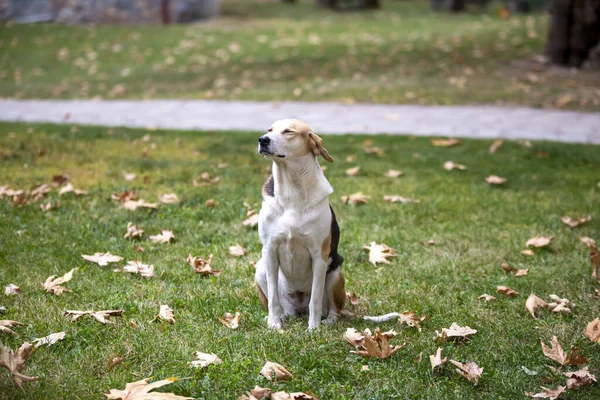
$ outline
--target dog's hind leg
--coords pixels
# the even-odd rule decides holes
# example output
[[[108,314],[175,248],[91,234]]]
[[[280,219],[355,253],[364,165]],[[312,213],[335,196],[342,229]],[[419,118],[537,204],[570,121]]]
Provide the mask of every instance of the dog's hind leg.
[[[345,287],[345,280],[339,268],[328,273],[326,279],[325,290],[326,292],[324,298],[324,303],[327,307],[324,306],[323,311],[328,310],[327,317],[324,323],[329,324],[334,323],[338,318],[343,309],[346,300]]]

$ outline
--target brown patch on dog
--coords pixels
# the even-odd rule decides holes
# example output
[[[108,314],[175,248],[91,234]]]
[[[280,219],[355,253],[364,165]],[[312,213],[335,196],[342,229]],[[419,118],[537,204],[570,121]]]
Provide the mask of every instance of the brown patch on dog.
[[[344,307],[346,299],[345,286],[345,279],[340,271],[337,279],[333,284],[330,291],[330,303],[334,305],[338,313],[341,313]]]
[[[332,232],[330,227],[329,233],[327,237],[325,239],[322,244],[321,255],[322,258],[327,264],[328,262],[331,250]]]
[[[263,305],[267,308],[268,308],[268,302],[267,298],[263,292],[261,288],[258,284],[256,284],[256,288],[259,296],[259,299]]]
[[[321,155],[324,159],[330,162],[334,161],[322,144],[323,140],[317,135],[311,131],[308,134],[308,143],[310,148],[313,153],[317,156]]]

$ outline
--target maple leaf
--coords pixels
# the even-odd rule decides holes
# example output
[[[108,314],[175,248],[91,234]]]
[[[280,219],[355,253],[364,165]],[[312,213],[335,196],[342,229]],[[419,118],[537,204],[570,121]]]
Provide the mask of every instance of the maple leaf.
[[[529,249],[524,249],[526,250],[522,250],[520,253],[524,255],[530,256],[534,256],[535,255],[533,251]]]
[[[123,172],[123,178],[127,181],[133,181],[136,177],[137,175],[134,173]]]
[[[436,352],[436,354],[432,355],[429,356],[431,365],[432,371],[434,371],[436,367],[440,366],[446,363],[447,361],[447,357],[442,358],[442,354],[443,348],[439,347]]]
[[[547,307],[548,305],[545,301],[541,299],[534,294],[531,294],[528,298],[525,304],[525,308],[527,309],[534,319],[537,319],[535,315],[535,310],[539,307]]]
[[[105,266],[109,263],[119,262],[124,259],[119,256],[113,255],[109,252],[103,253],[98,252],[93,255],[81,255],[85,260],[96,263],[101,266]]]
[[[270,381],[286,381],[294,377],[286,368],[279,364],[273,362],[267,361],[261,370],[260,374]]]
[[[152,242],[157,243],[169,243],[175,237],[172,231],[168,230],[165,230],[161,229],[161,233],[156,235],[154,235],[149,237]]]
[[[88,192],[83,190],[77,189],[75,189],[71,183],[68,183],[68,184],[62,187],[59,191],[59,195],[61,196],[68,193],[73,193],[77,196],[80,196],[89,194]]]
[[[597,318],[592,321],[588,323],[585,330],[585,334],[588,339],[593,342],[597,342],[600,343],[600,318]]]
[[[10,329],[10,327],[19,326],[27,326],[27,324],[26,324],[11,320],[0,320],[0,332],[3,332],[15,335],[17,333]]]
[[[548,307],[551,311],[559,313],[561,312],[567,314],[571,314],[571,310],[567,307],[570,303],[568,299],[564,298],[561,298],[554,294],[553,294],[549,296],[552,301],[551,303],[548,303]]]
[[[200,257],[193,257],[190,253],[187,259],[187,263],[193,268],[195,272],[204,275],[213,275],[217,276],[221,274],[222,270],[212,270],[212,264],[213,256],[214,255],[210,254],[208,260],[205,260]]]
[[[494,175],[492,175],[485,178],[486,182],[491,185],[501,185],[503,184],[508,180],[505,178]]]
[[[483,371],[483,368],[480,368],[475,362],[471,361],[465,364],[458,362],[454,360],[450,360],[450,363],[457,367],[456,371],[473,384],[477,385]]]
[[[520,269],[516,271],[514,276],[517,277],[527,276],[528,274],[529,269]]]
[[[572,389],[592,384],[597,381],[595,375],[591,374],[587,366],[582,369],[577,371],[566,372],[562,374],[570,379],[567,380],[567,389]]]
[[[400,176],[404,175],[404,172],[402,170],[398,170],[390,169],[384,174],[384,176],[394,178],[400,177]]]
[[[178,196],[174,193],[166,193],[159,196],[159,198],[160,202],[166,204],[175,204],[180,203],[180,200]]]
[[[364,195],[362,192],[358,192],[350,195],[341,196],[341,200],[343,204],[358,205],[363,204],[367,204],[369,199],[370,199],[370,196]]]
[[[16,295],[20,293],[20,287],[17,286],[13,284],[10,284],[5,287],[5,295],[9,296],[10,295]]]
[[[579,237],[579,240],[585,245],[589,247],[593,246],[597,245],[596,244],[595,240],[589,237],[585,237],[585,236],[583,237]]]
[[[352,345],[357,349],[363,346],[364,346],[364,335],[356,330],[355,328],[347,328],[347,329],[343,336],[343,339]]]
[[[494,153],[502,146],[503,142],[503,140],[499,139],[497,140],[495,140],[491,145],[489,149],[489,153]]]
[[[137,209],[138,208],[149,208],[154,209],[158,208],[158,204],[156,203],[149,203],[142,199],[138,199],[140,200],[128,200],[124,202],[122,202],[122,206],[126,209],[133,211]]]
[[[65,336],[66,338],[66,334],[63,330],[63,332],[53,333],[49,335],[42,338],[37,338],[33,340],[33,344],[34,343],[36,348],[38,348],[44,345],[46,345],[50,346],[54,344],[59,341],[64,340]]]
[[[53,275],[47,278],[47,280],[42,284],[42,288],[48,293],[53,293],[59,295],[66,291],[68,292],[72,290],[67,288],[60,285],[69,281],[72,279],[73,273],[77,268],[74,268],[61,277],[55,279],[56,275]]]
[[[112,194],[111,198],[118,201],[122,203],[126,203],[126,202],[135,200],[137,196],[135,192],[126,190],[120,193],[116,193]]]
[[[242,224],[245,226],[251,227],[255,227],[258,224],[259,220],[259,214],[257,213],[253,213],[245,220],[244,220]]]
[[[175,319],[173,310],[167,305],[160,305],[160,309],[159,313],[155,319],[161,319],[166,321],[170,323],[170,324],[174,324],[175,323]]]
[[[94,311],[92,310],[86,311],[68,310],[64,312],[64,316],[71,318],[72,321],[75,321],[84,315],[88,315],[92,317],[99,322],[103,324],[109,323],[111,324],[115,323],[109,319],[112,317],[121,316],[124,311],[122,310],[108,310]]]
[[[509,297],[515,297],[519,293],[514,290],[506,286],[498,286],[497,288],[497,292],[505,295]]]
[[[431,142],[434,146],[439,147],[452,147],[457,145],[461,142],[459,140],[452,138],[448,138],[450,139],[433,139]]]
[[[0,343],[0,367],[7,369],[10,373],[13,380],[19,388],[22,388],[24,383],[35,381],[40,378],[31,377],[21,374],[21,372],[24,368],[25,361],[31,356],[35,349],[30,343],[24,342],[16,352]]]
[[[130,222],[127,225],[126,232],[124,236],[125,239],[132,238],[141,238],[142,236],[144,231],[137,226]]]
[[[554,236],[546,237],[541,236],[537,236],[530,239],[525,243],[526,247],[533,246],[537,248],[545,247],[549,245],[552,240]]]
[[[190,366],[198,368],[203,368],[211,364],[221,364],[222,360],[215,354],[209,354],[198,351],[194,353],[198,359],[190,362]]]
[[[517,271],[517,269],[513,267],[506,263],[501,263],[501,265],[502,269],[508,273],[511,273]]]
[[[152,265],[144,264],[142,261],[136,260],[132,261],[128,261],[126,265],[120,270],[114,270],[117,272],[125,272],[129,273],[138,274],[145,278],[152,278],[155,276],[154,271],[154,266]]]
[[[114,366],[119,364],[123,362],[125,358],[121,357],[116,357],[110,356],[112,357],[109,357],[107,365],[108,365],[108,369],[111,371]]]
[[[417,330],[421,333],[422,329],[419,323],[426,319],[426,316],[417,317],[413,311],[409,311],[411,312],[404,312],[399,314],[399,318],[398,321],[400,324],[404,323],[408,325],[409,327],[413,327],[417,328]]]
[[[229,254],[235,257],[238,257],[246,255],[247,251],[243,247],[238,244],[229,247]]]
[[[460,170],[465,170],[466,168],[467,167],[461,164],[455,163],[452,161],[446,161],[443,166],[445,170],[451,171],[455,169]]]
[[[49,202],[45,204],[40,204],[40,209],[45,212],[52,211],[53,211],[59,208],[60,204],[59,202],[54,203],[50,202]]]
[[[572,347],[568,356],[558,341],[556,336],[554,336],[551,341],[551,347],[547,347],[542,339],[541,344],[544,356],[562,365],[579,365],[587,363],[588,359],[577,354],[577,349]]]
[[[346,301],[352,304],[353,305],[357,305],[360,303],[360,299],[358,295],[357,294],[352,292],[347,291],[345,292],[346,296]]]
[[[158,400],[193,400],[193,398],[176,395],[172,393],[155,392],[149,393],[152,390],[172,383],[180,379],[178,378],[170,378],[158,381],[152,383],[148,383],[151,378],[147,378],[131,383],[127,383],[124,390],[110,389],[109,393],[104,395],[110,400],[149,400],[153,399]]]
[[[572,228],[578,227],[579,226],[591,220],[592,218],[589,214],[588,216],[584,216],[574,220],[567,216],[562,216],[561,221]]]
[[[365,350],[357,350],[352,352],[365,357],[374,357],[382,359],[390,357],[406,345],[389,346],[389,338],[396,335],[394,331],[383,333],[380,332],[379,328],[376,328],[373,335],[369,329],[367,329],[363,332],[364,339],[364,343],[362,347]]]
[[[463,327],[459,326],[455,321],[449,328],[442,328],[442,332],[436,332],[436,340],[441,340],[443,341],[451,339],[460,339],[471,338],[469,337],[477,332],[477,330],[473,329],[468,326]]]
[[[373,141],[370,139],[366,139],[362,144],[362,148],[365,153],[370,154],[375,154],[379,156],[379,157],[383,157],[384,155],[384,151],[381,147],[373,146]]]
[[[375,242],[371,242],[369,246],[364,246],[363,249],[369,250],[369,262],[376,266],[377,266],[377,263],[381,263],[390,264],[387,258],[392,257],[396,257],[395,250],[384,244],[376,244]]]
[[[229,312],[225,313],[223,317],[218,317],[219,321],[227,327],[233,329],[238,329],[241,318],[241,313],[238,311],[236,311],[235,315],[234,315],[230,313]]]
[[[420,243],[423,245],[426,246],[432,246],[437,244],[438,243],[434,240],[430,240],[426,241]]]
[[[561,395],[566,392],[566,388],[563,386],[558,386],[557,389],[552,389],[545,387],[541,386],[541,388],[545,391],[538,393],[534,394],[531,392],[526,392],[525,395],[534,398],[544,398],[552,400],[556,400]]]
[[[484,294],[480,296],[479,295],[478,299],[483,300],[487,302],[488,301],[492,301],[496,299],[497,298],[493,296],[488,294]]]
[[[350,177],[356,176],[359,174],[360,166],[355,166],[357,167],[350,168],[345,171],[345,174],[348,176],[352,176]]]
[[[272,390],[269,388],[263,388],[257,385],[250,391],[249,396],[244,395],[239,397],[238,400],[254,400],[269,399],[271,398]]]
[[[404,204],[412,202],[418,203],[421,201],[405,197],[398,195],[384,195],[383,199],[387,202],[394,203],[402,203]]]
[[[283,391],[279,391],[271,394],[270,399],[273,400],[320,400],[310,393],[299,392],[289,393]]]
[[[600,253],[595,245],[591,245],[590,248],[590,259],[593,267],[593,271],[592,276],[599,284],[600,282],[600,275],[598,274],[598,270],[600,267]]]

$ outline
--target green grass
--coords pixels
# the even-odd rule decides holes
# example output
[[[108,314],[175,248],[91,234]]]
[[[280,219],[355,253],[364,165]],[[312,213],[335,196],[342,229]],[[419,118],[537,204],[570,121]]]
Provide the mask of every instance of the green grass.
[[[311,390],[322,399],[516,399],[542,385],[554,387],[565,382],[565,377],[552,377],[539,343],[556,335],[565,348],[575,344],[590,360],[590,368],[597,372],[600,366],[599,348],[583,336],[585,325],[599,315],[587,249],[578,241],[578,235],[600,239],[599,186],[600,152],[597,146],[538,142],[530,148],[508,141],[493,155],[488,154],[489,141],[464,140],[455,148],[434,148],[426,137],[370,136],[387,154],[381,158],[361,151],[363,136],[324,136],[324,143],[336,161],[325,172],[336,191],[330,198],[342,230],[340,249],[348,289],[364,300],[351,311],[370,314],[412,310],[428,316],[421,333],[393,322],[377,324],[347,319],[309,334],[306,317],[285,322],[283,333],[267,330],[264,310],[254,289],[252,261],[259,259],[260,247],[257,231],[242,226],[246,202],[260,209],[260,188],[268,162],[255,153],[256,133],[177,132],[42,125],[0,124],[1,185],[27,189],[62,172],[69,174],[75,187],[88,190],[91,195],[78,198],[50,193],[47,198],[61,201],[57,211],[42,213],[37,203],[15,208],[5,199],[0,201],[0,288],[14,282],[23,290],[17,297],[2,297],[0,304],[8,309],[0,317],[30,324],[17,329],[19,336],[0,335],[1,342],[11,347],[54,332],[67,331],[67,338],[51,347],[39,349],[27,363],[24,373],[42,378],[19,391],[0,369],[0,399],[98,399],[111,388],[123,388],[126,383],[150,376],[160,379],[174,376],[186,378],[165,389],[200,399],[234,399],[257,384],[291,392]],[[443,345],[446,356],[464,363],[472,359],[485,369],[479,385],[475,387],[446,366],[440,373],[431,373],[428,356],[436,351],[435,331],[454,322],[479,330],[469,343]],[[408,344],[389,360],[367,360],[351,353],[342,336],[347,327],[376,328],[398,330],[399,336],[391,342]],[[146,280],[85,262],[79,255],[108,251],[130,260],[140,259],[156,266],[157,278]],[[155,202],[159,193],[176,192],[183,201],[177,205],[161,205],[158,210],[125,211],[109,196],[125,189],[135,189],[142,198]],[[578,304],[571,317],[542,312],[537,322],[523,308],[531,291],[546,299],[553,292]],[[114,325],[104,326],[90,319],[74,323],[62,315],[66,309],[125,309]],[[362,247],[372,241],[387,243],[399,256],[383,268],[373,268]],[[282,363],[295,375],[290,382],[271,385],[257,375],[266,360]],[[205,257],[214,253],[214,268],[224,270],[219,277],[204,278],[194,274],[185,261],[188,253]],[[74,291],[57,297],[43,292],[40,285],[50,275],[60,275],[78,267],[73,280],[65,285]],[[552,245],[531,258],[520,254],[526,240],[535,235],[555,235]],[[224,363],[193,371],[187,364],[197,350],[218,354]],[[495,294],[496,285],[507,285],[521,293],[514,299],[499,296],[495,302],[483,303],[476,298],[483,293]],[[239,330],[231,331],[219,323],[217,316],[237,310],[244,314]],[[340,196],[358,191],[372,196],[370,204],[356,207],[341,204]],[[561,215],[593,214],[594,220],[576,230],[560,222]],[[173,307],[177,321],[174,325],[152,321],[162,303]],[[177,240],[170,244],[153,244],[147,239],[162,228],[173,230]],[[222,178],[215,186],[193,188],[191,181],[205,171]],[[600,393],[596,386],[568,392],[564,399],[595,399]],[[146,231],[140,242],[122,239],[130,220]],[[382,201],[383,194],[398,194],[418,199],[420,203],[391,205]],[[510,277],[499,267],[502,261],[531,270],[527,277]],[[504,187],[489,187],[483,179],[493,173],[509,179]],[[249,249],[247,257],[229,257],[228,246],[237,243]],[[445,171],[441,166],[448,159],[468,165],[467,171]],[[394,179],[382,176],[388,168],[405,170],[405,177]],[[126,361],[108,372],[108,356],[123,356]],[[362,166],[359,177],[345,177],[344,170],[354,165]],[[124,182],[122,171],[138,173],[134,182]],[[526,376],[520,366],[539,371],[538,376]],[[419,243],[433,238],[438,245],[426,247]],[[212,198],[217,202],[216,208],[205,207],[205,201]],[[537,151],[549,152],[549,158],[536,158]],[[347,155],[357,155],[356,163],[346,163]],[[133,250],[138,243],[147,250],[141,254]],[[146,157],[141,156],[144,146],[150,149]],[[360,372],[365,363],[371,370]],[[149,132],[150,142],[141,140]]]
[[[486,13],[474,7],[469,13],[458,15],[431,12],[424,1],[385,2],[383,9],[377,12],[339,13],[315,9],[312,0],[299,1],[297,5],[239,0],[224,1],[222,18],[205,23],[174,26],[119,26],[7,25],[0,27],[0,96],[18,98],[196,98],[278,101],[284,100],[440,104],[510,104],[540,107],[562,107],[585,110],[600,110],[599,74],[512,66],[512,61],[542,53],[548,17],[540,13],[529,16],[516,15],[505,21],[497,15],[498,5],[491,5]]]

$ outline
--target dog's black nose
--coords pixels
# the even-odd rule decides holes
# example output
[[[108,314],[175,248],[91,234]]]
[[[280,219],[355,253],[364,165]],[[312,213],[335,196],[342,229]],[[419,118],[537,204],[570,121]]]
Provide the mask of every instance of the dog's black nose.
[[[265,135],[266,136],[260,136],[258,140],[260,145],[262,146],[266,146],[270,143],[270,139],[269,137]]]

